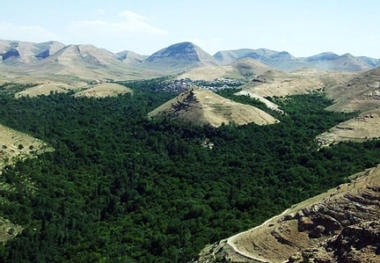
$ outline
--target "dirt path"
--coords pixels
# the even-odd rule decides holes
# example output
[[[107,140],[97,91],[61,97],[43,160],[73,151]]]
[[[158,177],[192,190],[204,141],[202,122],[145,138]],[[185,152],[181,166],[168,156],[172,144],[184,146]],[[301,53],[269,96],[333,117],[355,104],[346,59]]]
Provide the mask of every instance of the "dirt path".
[[[257,229],[262,227],[266,227],[269,223],[270,222],[281,217],[288,212],[290,211],[287,208],[284,212],[269,219],[262,224],[251,229],[250,230],[239,233],[227,239],[227,244],[232,247],[235,252],[244,257],[260,262],[264,263],[271,262],[269,259],[263,258],[253,254],[243,251],[240,250],[240,247],[245,247],[243,246],[248,245],[243,241],[244,242],[239,242],[240,238],[245,235],[249,233],[251,233]]]

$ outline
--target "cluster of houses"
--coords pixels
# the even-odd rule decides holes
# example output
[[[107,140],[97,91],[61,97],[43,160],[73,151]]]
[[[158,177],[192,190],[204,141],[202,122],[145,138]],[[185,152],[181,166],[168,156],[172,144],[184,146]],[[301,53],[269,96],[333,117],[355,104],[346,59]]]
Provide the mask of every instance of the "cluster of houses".
[[[241,80],[221,78],[214,79],[213,81],[197,80],[193,80],[186,78],[187,79],[172,80],[168,80],[166,81],[166,85],[161,90],[161,91],[170,92],[180,93],[194,86],[215,91],[217,91],[223,89],[235,88],[244,84],[245,84],[245,82]]]

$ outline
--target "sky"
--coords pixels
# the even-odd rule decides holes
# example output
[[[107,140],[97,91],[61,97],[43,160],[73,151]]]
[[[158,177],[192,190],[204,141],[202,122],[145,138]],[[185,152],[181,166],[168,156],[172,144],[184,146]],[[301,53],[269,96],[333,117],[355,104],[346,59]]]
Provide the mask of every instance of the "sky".
[[[264,48],[280,51],[287,51],[297,57],[311,56],[323,52],[333,52],[340,55],[350,53],[356,56],[367,56],[380,59],[380,1],[376,0],[260,0],[159,0],[16,0],[0,0],[0,39],[39,42],[54,40],[67,44],[90,44],[116,53],[127,49],[143,55],[149,55],[170,45],[188,40],[212,55],[221,50],[230,50],[244,48]]]

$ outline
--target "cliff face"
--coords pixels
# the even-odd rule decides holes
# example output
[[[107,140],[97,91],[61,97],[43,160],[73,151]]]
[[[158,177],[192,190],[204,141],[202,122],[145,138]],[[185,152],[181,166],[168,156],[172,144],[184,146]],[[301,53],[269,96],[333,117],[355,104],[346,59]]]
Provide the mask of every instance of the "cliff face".
[[[197,262],[298,262],[380,262],[380,166],[364,172],[349,184],[342,185],[325,193],[298,204],[255,228],[226,239],[203,250]]]

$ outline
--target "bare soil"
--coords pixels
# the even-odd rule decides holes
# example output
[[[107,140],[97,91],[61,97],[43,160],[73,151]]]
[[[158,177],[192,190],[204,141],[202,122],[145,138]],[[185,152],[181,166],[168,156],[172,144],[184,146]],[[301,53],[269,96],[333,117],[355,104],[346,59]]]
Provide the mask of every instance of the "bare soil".
[[[132,90],[124,86],[118,84],[112,83],[102,83],[102,84],[91,86],[85,87],[84,90],[78,92],[73,96],[78,97],[93,97],[97,98],[104,97],[110,97],[120,95],[118,94],[132,93]]]

